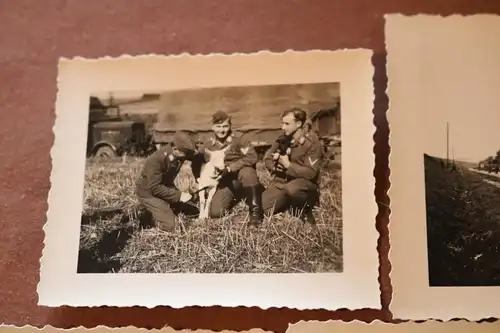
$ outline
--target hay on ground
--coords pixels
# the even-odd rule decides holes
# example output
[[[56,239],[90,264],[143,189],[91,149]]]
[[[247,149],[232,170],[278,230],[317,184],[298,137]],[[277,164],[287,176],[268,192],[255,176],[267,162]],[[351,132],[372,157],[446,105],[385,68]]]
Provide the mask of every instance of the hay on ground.
[[[340,169],[325,170],[321,180],[321,203],[315,214],[318,223],[316,228],[306,226],[291,212],[282,213],[265,219],[264,226],[257,230],[248,229],[245,223],[248,219],[246,206],[241,201],[227,216],[202,222],[179,215],[179,230],[174,233],[167,233],[146,226],[142,221],[143,216],[134,193],[136,180],[143,163],[143,159],[130,159],[109,161],[89,160],[86,168],[83,213],[80,242],[80,271],[149,272],[203,272],[207,273],[266,272],[282,273],[342,271],[342,210]],[[194,179],[191,173],[189,163],[185,163],[175,182],[180,190],[195,189]],[[269,175],[261,161],[258,166],[258,174],[264,186],[270,181]]]

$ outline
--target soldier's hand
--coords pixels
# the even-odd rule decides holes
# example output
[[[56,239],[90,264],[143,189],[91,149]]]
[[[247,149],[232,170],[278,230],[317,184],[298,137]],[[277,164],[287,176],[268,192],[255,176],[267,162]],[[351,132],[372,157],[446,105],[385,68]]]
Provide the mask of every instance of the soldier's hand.
[[[279,164],[283,166],[284,168],[288,168],[290,164],[290,161],[288,155],[282,155],[280,156],[279,157],[279,161],[278,159]]]
[[[231,170],[229,166],[227,166],[222,170],[221,175],[223,175],[224,176],[232,172],[231,171]]]
[[[276,154],[275,152],[272,156],[272,159],[275,161],[279,159],[280,155],[280,154],[276,152]]]
[[[181,192],[180,201],[184,203],[187,202],[192,199],[192,195],[188,192]]]
[[[217,178],[220,179],[221,179],[228,175],[231,171],[229,167],[230,166],[227,166],[221,170],[220,171]]]

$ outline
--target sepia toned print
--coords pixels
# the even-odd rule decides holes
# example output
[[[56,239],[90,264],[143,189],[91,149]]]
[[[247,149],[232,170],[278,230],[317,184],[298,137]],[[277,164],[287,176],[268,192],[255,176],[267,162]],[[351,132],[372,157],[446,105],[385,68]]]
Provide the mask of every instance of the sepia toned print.
[[[406,17],[399,15],[388,15],[386,26],[390,107],[387,115],[391,129],[390,146],[391,189],[388,193],[391,198],[391,279],[394,291],[390,308],[396,318],[418,320],[432,318],[444,320],[459,318],[474,320],[500,316],[500,274],[500,200],[498,163],[500,144],[500,115],[498,111],[500,82],[500,48],[494,31],[500,31],[500,18],[494,15],[448,16],[421,15]]]
[[[462,122],[458,116],[450,116],[451,121],[446,123],[446,152],[437,156],[424,153],[428,246],[429,270],[429,286],[500,286],[500,176],[499,172],[500,146],[495,140],[488,141],[487,137],[493,137],[500,128],[500,113],[495,113],[499,116],[493,121],[492,117],[476,116],[486,120],[480,126],[486,139],[475,146],[458,137],[467,137],[464,132],[471,124],[467,122]],[[450,127],[452,135],[450,139]]]
[[[115,92],[95,93],[90,99],[84,193],[78,267],[78,273],[246,273],[260,273],[342,272],[342,213],[340,83],[320,83],[245,87],[211,88],[162,92],[158,94]]]
[[[378,266],[374,165],[373,82],[372,52],[368,50],[344,50],[222,55],[145,56],[95,59],[62,59],[59,65],[52,169],[43,255],[40,262],[39,304],[49,306],[227,306],[288,307],[300,309],[380,308]]]
[[[396,323],[389,323],[378,320],[374,320],[369,323],[357,320],[346,322],[335,320],[324,321],[304,320],[289,325],[286,333],[305,333],[309,332],[322,333],[383,333],[387,332],[396,333],[423,333],[427,332],[442,333],[454,332],[455,333],[468,333],[474,331],[478,331],[486,333],[496,333],[500,328],[500,322],[471,322],[464,320],[459,320],[443,322],[430,319],[423,322],[417,322],[411,321]]]
[[[310,332],[321,333],[383,333],[387,332],[398,333],[422,333],[426,332],[445,333],[451,332],[460,333],[468,333],[474,330],[484,333],[497,333],[500,328],[500,322],[470,322],[463,320],[445,322],[441,322],[430,320],[423,322],[405,322],[394,324],[376,320],[368,323],[357,320],[346,322],[338,320],[321,321],[309,320],[301,320],[295,323],[290,323],[286,329],[285,333],[306,333]],[[83,326],[72,328],[71,331],[75,333],[142,333],[146,332],[157,333],[254,333],[270,333],[271,331],[264,330],[257,328],[243,331],[223,330],[216,331],[205,329],[194,329],[196,330],[184,329],[176,330],[169,326],[166,326],[159,329],[152,329],[140,328],[133,326],[110,328],[102,325],[94,328],[84,328]],[[28,325],[21,327],[9,325],[1,325],[0,330],[3,333],[36,333],[41,330],[37,327]],[[48,333],[61,333],[68,330],[47,325],[43,327],[43,332]]]

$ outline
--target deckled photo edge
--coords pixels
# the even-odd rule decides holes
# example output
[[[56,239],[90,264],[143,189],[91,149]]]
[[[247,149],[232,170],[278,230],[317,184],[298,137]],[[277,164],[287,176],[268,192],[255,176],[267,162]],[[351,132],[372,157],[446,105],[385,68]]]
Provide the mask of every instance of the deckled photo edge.
[[[237,52],[231,53],[218,52],[208,53],[195,53],[183,52],[176,54],[139,53],[137,54],[133,54],[125,53],[118,56],[84,57],[80,56],[66,57],[60,57],[58,60],[58,68],[63,64],[88,63],[102,63],[106,62],[110,63],[117,62],[124,60],[140,61],[147,60],[158,60],[194,58],[202,59],[211,58],[234,58],[264,56],[274,56],[303,55],[322,54],[355,53],[365,52],[372,53],[374,52],[370,49],[364,48],[343,48],[334,50],[324,49],[296,50],[292,49],[286,49],[282,51],[262,50],[258,50],[253,52],[241,53]]]
[[[54,219],[54,212],[52,203],[55,196],[53,185],[56,181],[57,177],[57,173],[54,167],[55,163],[58,160],[57,149],[60,145],[58,142],[58,137],[57,133],[62,125],[59,117],[61,110],[61,95],[60,91],[61,85],[61,68],[62,62],[59,58],[56,68],[57,73],[56,78],[56,93],[54,106],[54,122],[51,128],[53,137],[53,144],[50,150],[51,171],[50,172],[50,185],[47,198],[47,211],[45,215],[46,217],[42,228],[44,234],[43,245],[39,262],[39,280],[37,284],[37,301],[39,304],[40,298],[40,289],[43,285],[42,284],[44,272],[45,272],[44,265],[45,260],[49,253],[51,253],[51,247],[47,245],[50,244],[51,235],[55,234],[56,231],[50,232],[50,228],[54,223],[49,226],[49,221]]]
[[[49,207],[47,213],[48,219],[44,227],[45,236],[43,254],[40,260],[41,268],[41,280],[43,280],[44,268],[46,262],[44,257],[51,253],[50,248],[52,239],[51,235],[56,234],[56,230],[50,229],[55,227],[54,223],[49,222],[55,220],[53,204],[57,196],[54,192],[54,185],[57,179],[58,172],[52,166],[51,176],[51,188],[49,194]],[[58,140],[58,134],[64,124],[61,117],[61,99],[65,99],[61,95],[61,71],[58,74],[58,88],[56,106],[56,114],[55,125],[53,126],[54,140],[54,144],[51,150],[52,165],[57,165],[59,148],[62,148],[60,140]],[[373,230],[377,235],[376,239],[373,239],[374,253],[378,263],[378,254],[376,250],[376,245],[379,237],[378,232],[375,227],[375,218],[377,214],[377,206],[374,197],[371,203],[373,212]],[[162,58],[160,59],[169,58],[172,56],[165,56],[150,55],[146,56],[124,56],[112,59],[108,57],[100,58],[113,62],[125,59],[134,60],[138,58]],[[59,62],[59,68],[73,65],[77,62],[82,62],[86,63],[95,61],[96,60],[75,57],[73,60],[63,59]],[[370,174],[372,182],[371,189],[373,193],[375,185],[375,180],[373,176],[373,169],[375,163],[373,149],[371,149],[373,159],[367,164],[371,167]],[[303,51],[299,52],[291,51],[287,51],[282,53],[271,53],[278,56],[290,53],[296,54],[321,53],[325,51]],[[373,123],[373,105],[370,109],[370,123],[372,126],[371,144],[374,145],[373,138],[376,129]],[[334,53],[345,52],[356,52],[360,49],[341,50],[333,51]],[[373,67],[369,61],[370,70],[370,78],[373,78]],[[243,54],[249,56],[268,53],[264,51],[251,54]],[[378,265],[375,269],[377,273],[375,280],[378,287]],[[238,57],[239,53],[232,55],[223,55],[226,57]],[[39,293],[44,284],[39,284],[37,288]],[[373,80],[365,84],[372,84],[370,91],[373,91]],[[373,103],[374,95],[373,92],[370,101]],[[218,55],[214,54],[204,57],[214,57]],[[368,50],[370,57],[373,54]],[[328,53],[332,53],[332,51],[326,51]],[[371,270],[371,266],[366,269]]]
[[[482,329],[486,332],[495,333],[500,327],[500,321],[490,322],[472,322],[465,320],[442,321],[429,319],[421,322],[408,321],[397,323],[386,322],[379,320],[374,320],[370,322],[355,320],[347,322],[335,320],[321,321],[312,320],[308,321],[302,320],[288,325],[287,333],[304,333],[313,331],[320,333],[328,333],[333,331],[338,332],[386,332],[389,327],[392,332],[422,332],[422,330],[437,332],[449,332],[451,329],[454,332],[464,333],[474,329]]]
[[[167,326],[157,329],[139,328],[131,325],[123,327],[109,327],[101,325],[91,328],[87,328],[83,326],[74,327],[66,329],[55,327],[51,325],[46,325],[42,327],[38,327],[29,325],[20,326],[10,325],[0,325],[0,332],[10,333],[19,332],[27,333],[36,332],[56,333],[63,332],[82,333],[86,332],[97,333],[113,332],[120,333],[133,333],[138,332],[142,333],[146,332],[159,333],[215,333],[215,332],[220,333],[266,333],[271,332],[257,328],[253,328],[249,330],[243,330],[239,331],[231,330],[217,330],[217,331],[206,329],[183,329],[177,330],[171,327]]]
[[[496,333],[500,326],[498,322],[471,322],[464,320],[460,320],[444,322],[434,320],[430,320],[423,322],[416,322],[390,323],[378,320],[367,322],[356,320],[347,322],[335,320],[321,321],[312,320],[308,321],[301,320],[295,323],[289,323],[286,333],[296,333],[309,332],[313,329],[319,333],[326,333],[334,330],[338,332],[375,332],[384,332],[389,328],[395,332],[420,332],[424,329],[432,329],[436,332],[447,332],[451,329],[459,333],[468,332],[472,329],[481,329],[486,333]],[[78,333],[89,332],[95,333],[104,332],[132,333],[137,332],[170,333],[211,333],[215,332],[220,333],[263,333],[272,332],[256,328],[248,330],[235,331],[233,330],[220,330],[215,331],[207,329],[186,329],[176,330],[168,326],[157,329],[153,329],[139,328],[134,326],[118,327],[109,327],[101,325],[92,328],[88,328],[81,326],[67,329],[59,328],[49,325],[39,327],[28,325],[21,326],[9,325],[0,325],[0,331],[8,333],[13,332],[38,332],[57,333],[62,331]]]
[[[405,130],[402,126],[394,126],[402,121],[402,116],[401,110],[405,103],[403,98],[395,95],[395,85],[400,84],[404,81],[398,81],[394,84],[397,71],[397,67],[392,70],[392,60],[402,56],[398,53],[391,53],[391,47],[395,49],[398,39],[395,35],[401,34],[401,29],[404,24],[411,28],[408,32],[408,37],[412,38],[411,31],[420,25],[431,23],[438,26],[444,23],[450,24],[454,22],[476,22],[481,19],[497,19],[500,15],[488,13],[470,14],[472,15],[452,14],[445,16],[426,14],[406,15],[395,13],[393,14],[384,14],[387,57],[387,67],[388,81],[386,93],[389,99],[389,105],[387,115],[390,130],[389,139],[390,154],[389,158],[390,180],[390,187],[388,192],[391,202],[391,211],[389,227],[390,242],[389,257],[391,264],[390,277],[393,289],[392,298],[389,308],[395,319],[410,320],[464,321],[469,322],[486,320],[494,318],[499,315],[491,307],[488,311],[483,305],[482,310],[472,310],[480,303],[474,301],[470,306],[470,311],[461,306],[454,313],[451,309],[441,311],[429,306],[439,299],[438,304],[444,307],[451,304],[445,300],[451,295],[456,299],[460,294],[465,297],[475,290],[481,294],[491,296],[491,300],[500,290],[500,286],[481,286],[429,287],[427,281],[418,281],[417,291],[415,291],[415,280],[409,283],[406,277],[405,268],[408,264],[404,262],[401,253],[410,253],[409,246],[410,235],[400,236],[395,237],[395,233],[400,235],[405,233],[404,229],[405,212],[400,209],[403,198],[396,196],[410,186],[411,181],[402,176],[403,170],[393,168],[396,161],[403,162],[404,149],[394,149]],[[415,292],[421,294],[415,302]],[[414,300],[413,304],[407,303],[408,298]],[[417,200],[423,200],[425,210],[425,197]],[[427,257],[427,247],[425,247],[425,257]],[[428,270],[426,260],[425,270]],[[393,107],[396,99],[397,106]],[[427,229],[426,223],[422,228]],[[425,244],[428,238],[424,238]]]
[[[394,211],[395,203],[397,203],[397,197],[392,195],[394,187],[393,180],[393,171],[392,166],[394,158],[393,141],[394,136],[392,124],[394,120],[393,117],[393,113],[391,95],[392,87],[391,72],[391,52],[387,52],[386,61],[387,85],[385,92],[388,99],[388,105],[386,113],[386,117],[388,124],[388,128],[389,132],[388,137],[388,146],[389,150],[388,159],[388,169],[389,173],[388,178],[389,185],[388,183],[387,193],[390,203],[388,218],[388,237],[389,241],[388,256],[388,260],[390,264],[389,272],[388,272],[392,290],[389,308],[390,308],[394,301],[395,287],[393,281],[394,267],[392,259],[393,243],[391,238],[392,232],[392,224],[394,216]],[[389,34],[393,32],[389,28],[392,19],[404,15],[403,14],[396,14],[384,14],[384,34],[385,38],[384,40],[385,50],[389,51],[388,39]]]

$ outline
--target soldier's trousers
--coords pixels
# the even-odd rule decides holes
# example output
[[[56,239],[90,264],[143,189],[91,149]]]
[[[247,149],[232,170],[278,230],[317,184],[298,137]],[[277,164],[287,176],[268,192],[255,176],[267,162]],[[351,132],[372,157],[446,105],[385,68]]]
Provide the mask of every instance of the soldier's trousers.
[[[139,196],[138,199],[140,203],[152,216],[153,223],[163,231],[174,231],[176,226],[176,218],[179,213],[183,213],[187,215],[197,216],[200,210],[196,207],[185,203],[170,203],[160,198],[152,196],[150,197],[143,197]]]
[[[216,218],[221,216],[233,207],[241,197],[243,188],[255,186],[261,186],[258,177],[256,169],[249,167],[244,167],[237,173],[222,181],[219,188],[214,195],[211,203],[209,215],[213,218]]]
[[[301,209],[308,204],[311,206],[316,205],[319,199],[318,185],[308,180],[297,178],[286,183],[276,182],[271,182],[262,195],[263,209],[265,214],[275,214],[286,211],[291,208],[296,208]]]

